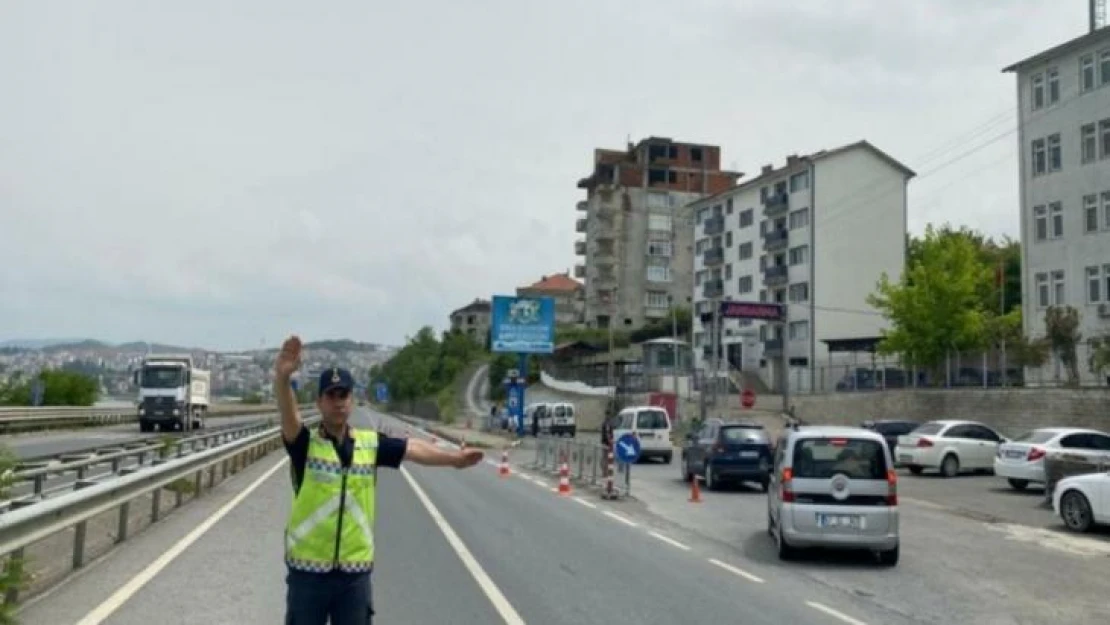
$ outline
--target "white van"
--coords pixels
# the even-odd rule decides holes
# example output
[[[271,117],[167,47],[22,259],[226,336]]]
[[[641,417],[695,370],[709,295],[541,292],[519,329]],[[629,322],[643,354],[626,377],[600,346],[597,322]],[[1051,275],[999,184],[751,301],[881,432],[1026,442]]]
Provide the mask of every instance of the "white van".
[[[555,436],[561,436],[565,435],[573,438],[576,433],[576,421],[575,408],[574,404],[564,402],[548,404],[548,412],[551,417],[549,429],[550,433]]]
[[[640,459],[660,457],[665,463],[669,464],[673,457],[673,446],[671,440],[671,418],[664,408],[657,406],[635,406],[622,409],[617,415],[613,433],[614,442],[626,434],[633,433],[641,443]]]

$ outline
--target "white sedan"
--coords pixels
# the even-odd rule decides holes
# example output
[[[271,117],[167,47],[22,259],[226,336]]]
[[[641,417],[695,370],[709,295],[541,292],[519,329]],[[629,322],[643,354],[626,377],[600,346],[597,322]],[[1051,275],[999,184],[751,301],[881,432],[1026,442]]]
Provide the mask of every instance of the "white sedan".
[[[1022,490],[1031,483],[1044,484],[1046,480],[1045,469],[1045,457],[1050,452],[1065,452],[1071,455],[1078,455],[1094,464],[1101,462],[1110,464],[1110,434],[1092,429],[1059,427],[1034,429],[1000,445],[994,460],[994,474],[1007,479],[1012,488]]]
[[[1053,494],[1053,508],[1056,514],[1060,516],[1068,528],[1074,531],[1087,532],[1096,524],[1110,524],[1110,472],[1101,472],[1068,477],[1061,480],[1056,484]]]
[[[998,445],[1007,439],[991,428],[981,423],[964,420],[938,420],[925,423],[906,435],[899,437],[894,451],[897,464],[907,467],[915,476],[925,469],[937,469],[946,477],[953,477],[963,471],[979,471],[992,469]]]

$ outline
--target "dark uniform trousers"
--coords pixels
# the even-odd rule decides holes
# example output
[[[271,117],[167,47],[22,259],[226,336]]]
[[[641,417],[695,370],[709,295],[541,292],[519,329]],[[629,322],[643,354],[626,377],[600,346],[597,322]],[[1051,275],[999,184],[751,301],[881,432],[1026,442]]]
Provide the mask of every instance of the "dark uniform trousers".
[[[370,573],[346,573],[342,572],[316,573],[293,570],[287,570],[287,592],[286,625],[347,625],[371,625],[373,614]]]

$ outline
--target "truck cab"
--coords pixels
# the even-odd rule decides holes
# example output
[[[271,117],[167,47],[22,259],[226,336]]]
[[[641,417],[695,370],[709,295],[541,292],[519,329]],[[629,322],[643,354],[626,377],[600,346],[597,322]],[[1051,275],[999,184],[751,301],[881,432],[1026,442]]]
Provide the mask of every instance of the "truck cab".
[[[157,428],[162,431],[187,431],[203,428],[210,402],[210,372],[196,368],[190,356],[165,355],[161,356],[150,355],[145,358],[140,368],[133,371],[133,380],[139,390],[137,412],[141,432],[150,432]]]

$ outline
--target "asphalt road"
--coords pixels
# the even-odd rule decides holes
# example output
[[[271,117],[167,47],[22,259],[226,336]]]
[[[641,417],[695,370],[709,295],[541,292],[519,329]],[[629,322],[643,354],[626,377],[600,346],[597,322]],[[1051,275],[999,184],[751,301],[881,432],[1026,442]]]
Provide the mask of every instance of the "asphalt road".
[[[374,595],[379,622],[406,625],[434,623],[519,623],[585,625],[630,622],[670,624],[685,622],[818,625],[870,623],[892,625],[922,622],[883,608],[869,599],[810,582],[773,567],[746,561],[742,551],[723,549],[713,541],[668,526],[632,501],[611,503],[583,496],[559,497],[552,483],[522,473],[499,479],[493,459],[469,471],[407,467],[415,488],[401,472],[383,471],[380,484]],[[23,611],[24,622],[46,625],[75,623],[164,554],[174,554],[173,544],[271,468],[277,469],[162,570],[150,572],[148,582],[118,604],[104,623],[281,623],[284,591],[281,540],[290,497],[287,469],[279,453],[230,480],[209,495],[135,538],[114,555]],[[431,513],[422,501],[426,498],[439,512]],[[518,619],[503,616],[510,609]]]

